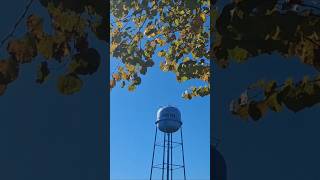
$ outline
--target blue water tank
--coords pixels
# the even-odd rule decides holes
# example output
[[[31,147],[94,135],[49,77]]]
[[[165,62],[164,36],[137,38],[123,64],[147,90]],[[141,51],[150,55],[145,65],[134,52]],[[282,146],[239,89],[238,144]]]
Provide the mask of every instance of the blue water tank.
[[[178,108],[171,106],[164,106],[166,107],[161,107],[157,112],[157,117],[156,124],[160,131],[167,133],[172,133],[178,131],[182,124],[181,118],[181,114]]]
[[[214,146],[211,146],[210,149],[211,153],[210,158],[210,167],[211,175],[209,176],[213,177],[210,179],[217,180],[226,180],[227,178],[227,169],[225,160],[221,154],[222,153],[218,152]]]

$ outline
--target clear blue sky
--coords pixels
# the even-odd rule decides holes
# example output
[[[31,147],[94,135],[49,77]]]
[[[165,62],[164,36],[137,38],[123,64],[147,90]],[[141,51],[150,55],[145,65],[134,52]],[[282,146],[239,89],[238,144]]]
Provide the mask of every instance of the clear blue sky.
[[[64,96],[59,93],[56,88],[56,79],[52,77],[42,85],[35,84],[36,72],[36,66],[43,60],[39,57],[31,64],[26,64],[22,65],[19,77],[16,81],[10,84],[5,94],[0,97],[0,140],[1,144],[0,153],[0,179],[7,180],[78,180],[106,180],[107,163],[106,136],[107,131],[106,127],[107,115],[107,95],[108,91],[106,88],[108,80],[106,65],[106,48],[105,44],[90,38],[93,46],[97,47],[102,56],[103,61],[97,73],[86,79],[82,91],[72,96]],[[27,0],[12,0],[1,4],[0,8],[1,22],[0,37],[6,35],[12,28],[15,22],[24,10]],[[30,11],[45,17],[46,24],[49,24],[47,12],[35,1]],[[25,21],[23,21],[16,34],[18,36],[25,32]],[[5,52],[6,45],[1,49],[0,57],[3,58],[7,56]]]

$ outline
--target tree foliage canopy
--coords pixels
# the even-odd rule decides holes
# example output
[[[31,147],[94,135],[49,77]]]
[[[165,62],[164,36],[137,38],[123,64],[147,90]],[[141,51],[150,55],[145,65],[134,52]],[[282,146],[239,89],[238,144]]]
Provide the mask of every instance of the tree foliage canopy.
[[[202,87],[194,87],[184,93],[183,97],[189,99],[195,96],[205,96],[210,94],[210,68],[209,35],[210,5],[209,0],[199,0],[195,1],[189,0],[185,1],[155,0],[147,0],[117,1],[113,0],[111,3],[111,39],[110,54],[122,63],[112,75],[109,87],[114,88],[119,82],[121,87],[127,87],[129,91],[133,91],[141,82],[141,75],[147,74],[148,69],[155,65],[155,57],[157,56],[164,60],[160,64],[161,71],[175,73],[177,81],[182,82],[192,79],[197,79],[204,82],[206,85]]]
[[[7,85],[18,78],[19,70],[24,63],[30,63],[38,57],[43,60],[39,64],[37,75],[36,82],[41,84],[45,82],[48,78],[52,69],[51,66],[58,63],[65,72],[59,77],[57,86],[59,91],[64,94],[72,94],[80,90],[83,84],[81,77],[83,75],[89,75],[96,72],[100,64],[100,55],[96,49],[90,47],[88,39],[89,33],[93,34],[99,39],[108,43],[109,39],[108,28],[108,19],[106,13],[108,10],[108,2],[103,0],[91,0],[87,1],[67,0],[62,1],[58,0],[39,0],[40,4],[45,7],[50,17],[49,19],[40,16],[34,13],[26,17],[26,23],[27,31],[22,37],[13,38],[13,32],[4,41],[9,40],[7,44],[7,51],[9,56],[0,61],[0,94],[4,94]],[[26,15],[28,9],[34,1],[31,0],[27,7],[25,12],[21,19]],[[50,23],[49,32],[44,25],[46,20]]]
[[[230,60],[235,60],[238,62],[243,63],[249,60],[254,60],[254,57],[264,54],[279,53],[285,58],[294,57],[299,57],[302,63],[312,66],[319,71],[320,67],[320,18],[317,13],[319,9],[306,1],[298,0],[283,1],[277,0],[264,1],[262,0],[235,0],[230,4],[226,5],[217,19],[216,26],[218,34],[214,47],[215,62],[221,67],[227,68]],[[311,78],[305,77],[300,82],[295,82],[291,79],[280,85],[276,81],[265,82],[261,80],[249,87],[245,91],[238,100],[232,102],[230,109],[233,113],[245,119],[250,118],[254,120],[259,120],[269,109],[276,112],[280,111],[285,107],[295,112],[314,105],[320,102],[320,77]],[[263,97],[258,99],[248,97],[248,91],[253,89],[261,90]]]

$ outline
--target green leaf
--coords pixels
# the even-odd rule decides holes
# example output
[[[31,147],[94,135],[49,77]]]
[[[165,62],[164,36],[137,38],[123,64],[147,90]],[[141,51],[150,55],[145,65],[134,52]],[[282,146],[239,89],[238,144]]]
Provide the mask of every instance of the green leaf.
[[[54,37],[49,36],[45,36],[47,37],[44,37],[37,42],[37,48],[38,52],[44,56],[44,58],[49,59],[51,59],[53,56],[54,50],[53,52],[54,46]]]
[[[189,78],[185,76],[184,76],[180,78],[181,80],[181,82],[187,81]]]
[[[128,90],[130,91],[134,91],[136,89],[136,85],[132,84],[128,86]]]
[[[83,83],[82,81],[77,75],[73,74],[67,74],[69,75],[60,76],[58,80],[58,89],[62,94],[69,95],[73,94],[77,92],[79,92],[83,85]]]
[[[265,84],[264,87],[265,85],[264,89],[265,95],[268,96],[272,94],[275,90],[277,87],[277,85],[275,81],[271,81],[271,82]]]
[[[229,58],[237,60],[238,62],[242,62],[248,58],[248,51],[242,48],[239,48],[237,45],[234,49],[228,50]]]
[[[274,93],[274,94],[270,96],[267,100],[267,103],[270,109],[276,112],[280,112],[282,109],[282,105],[280,101],[279,103],[278,97],[278,93]]]

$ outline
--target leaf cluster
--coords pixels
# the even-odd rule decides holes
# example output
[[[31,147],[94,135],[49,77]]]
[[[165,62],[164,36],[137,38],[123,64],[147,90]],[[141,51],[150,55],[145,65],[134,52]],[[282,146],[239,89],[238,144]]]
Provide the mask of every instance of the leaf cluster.
[[[306,108],[311,107],[319,103],[320,103],[320,76],[313,79],[306,77],[300,82],[294,83],[292,79],[288,79],[285,83],[281,85],[277,85],[275,81],[266,82],[260,81],[255,84],[250,88],[259,89],[263,91],[263,97],[259,99],[250,99],[247,103],[240,105],[240,99],[233,102],[233,107],[232,112],[240,117],[245,119],[250,118],[256,121],[261,119],[266,113],[269,110],[276,112],[282,111],[285,107],[293,112],[297,112],[301,111]]]
[[[277,53],[286,58],[294,57],[298,57],[302,63],[311,66],[320,71],[320,17],[312,6],[307,5],[305,1],[286,1],[272,0],[268,1],[258,0],[235,0],[224,7],[216,22],[216,38],[213,45],[213,54],[216,64],[223,68],[227,68],[232,59],[239,63],[243,63],[263,54],[268,54]],[[258,99],[253,99],[243,104],[240,98],[231,103],[231,111],[242,118],[246,118],[250,117],[254,120],[259,120],[269,110],[277,112],[281,111],[284,106],[291,111],[297,112],[307,107],[311,107],[318,103],[320,94],[318,80],[309,81],[304,80],[297,83],[287,82],[281,87],[274,80],[268,83],[261,81],[253,86],[256,86],[262,90],[262,98]]]
[[[135,0],[126,2],[114,1],[111,2],[111,12],[113,23],[111,29],[111,46],[110,51],[111,55],[121,62],[119,66],[112,76],[110,83],[111,88],[115,87],[117,83],[121,83],[121,87],[127,87],[131,91],[135,89],[141,82],[141,75],[146,75],[149,68],[153,67],[156,63],[160,63],[160,69],[165,72],[171,72],[175,74],[178,81],[181,82],[192,79],[197,79],[207,84],[210,82],[209,43],[209,27],[206,27],[206,23],[209,19],[210,12],[209,1],[202,0],[196,1],[165,1],[153,0],[149,1],[143,0]],[[160,62],[155,62],[156,56],[164,60]],[[189,94],[192,96],[197,94]]]
[[[284,10],[280,8],[277,0],[264,1],[256,0],[248,0],[244,1],[237,1],[224,7],[217,21],[216,26],[219,38],[214,43],[214,48],[215,62],[222,67],[226,68],[231,60],[236,60],[239,62],[244,62],[262,54],[270,54],[276,52],[285,57],[291,57],[295,56],[300,58],[301,62],[312,66],[319,70],[320,65],[319,52],[320,20],[319,16],[309,10],[300,11]]]
[[[31,63],[38,58],[42,60],[38,67],[36,82],[40,84],[45,82],[56,68],[52,67],[53,64],[61,64],[58,70],[63,69],[64,73],[58,78],[57,88],[63,94],[72,94],[80,90],[83,83],[81,77],[83,75],[91,75],[97,71],[101,60],[100,55],[97,50],[89,46],[88,34],[95,34],[98,39],[108,42],[107,25],[107,17],[105,14],[107,11],[107,2],[102,0],[84,1],[78,1],[68,0],[64,1],[54,0],[40,0],[41,5],[46,8],[50,18],[49,19],[51,23],[49,31],[44,29],[45,19],[33,13],[27,17],[26,22],[27,32],[22,36],[10,39],[7,45],[7,51],[9,56],[6,60],[0,61],[1,67],[1,94],[3,94],[8,84],[16,79],[21,65],[27,63]]]

